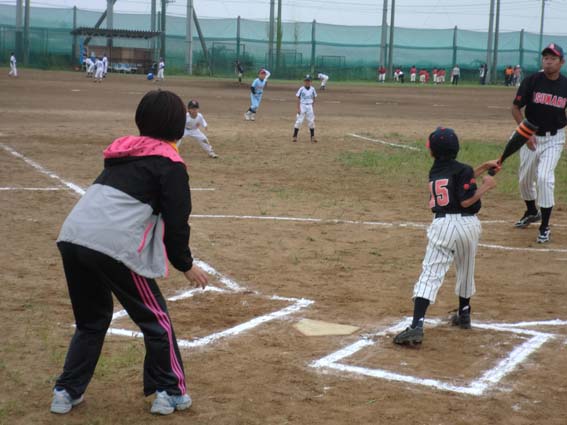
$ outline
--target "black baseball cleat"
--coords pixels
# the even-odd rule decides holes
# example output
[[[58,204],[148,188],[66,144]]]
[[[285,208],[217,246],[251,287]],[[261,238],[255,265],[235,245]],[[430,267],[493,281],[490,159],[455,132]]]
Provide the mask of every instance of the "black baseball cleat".
[[[517,228],[525,228],[530,225],[529,224],[533,223],[538,222],[541,220],[541,212],[539,211],[538,210],[536,214],[532,214],[531,212],[526,211],[520,220],[517,221],[514,226]]]
[[[451,318],[451,324],[454,326],[458,326],[462,329],[470,329],[471,327],[471,318],[470,309],[467,310],[460,313],[457,311]]]
[[[424,335],[423,327],[419,326],[414,328],[408,327],[402,332],[395,336],[393,340],[394,343],[400,345],[416,345],[421,344],[423,339]]]
[[[537,239],[537,243],[541,243],[540,244],[549,242],[550,240],[550,234],[551,232],[549,227],[547,227],[543,229],[539,229],[539,231]]]

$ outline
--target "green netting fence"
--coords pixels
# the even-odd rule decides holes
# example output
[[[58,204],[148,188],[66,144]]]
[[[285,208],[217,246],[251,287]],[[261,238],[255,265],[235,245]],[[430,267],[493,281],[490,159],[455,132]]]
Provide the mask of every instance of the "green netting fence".
[[[282,24],[282,38],[279,46],[274,42],[271,59],[268,40],[269,22],[233,18],[229,19],[201,19],[200,23],[209,55],[209,62],[205,58],[197,33],[193,33],[193,69],[195,74],[211,74],[215,76],[234,76],[234,63],[238,55],[249,76],[255,74],[258,68],[270,66],[275,78],[296,79],[308,72],[319,71],[331,75],[333,80],[372,80],[376,78],[376,69],[379,64],[381,30],[380,26],[348,26],[324,24],[312,22],[286,22]],[[487,33],[460,29],[429,29],[395,28],[393,64],[407,71],[410,66],[429,69],[436,67],[451,69],[456,62],[460,65],[464,78],[477,79],[479,66],[486,61]],[[78,57],[73,56],[73,9],[32,7],[30,14],[29,51],[29,66],[46,68],[78,66]],[[500,80],[506,66],[519,64],[527,72],[539,69],[539,34],[517,31],[500,33],[497,60]],[[166,16],[166,58],[168,72],[184,72],[186,65],[185,17]],[[16,6],[0,5],[0,63],[6,64],[11,51],[16,50],[18,32],[15,26]],[[114,13],[114,28],[150,31],[150,16],[146,14],[132,14]],[[76,9],[76,27],[92,27],[101,16],[101,12]],[[115,39],[113,46],[151,48],[153,43],[147,40]],[[567,36],[544,35],[543,43],[555,42],[567,48]],[[90,46],[105,46],[106,39],[92,38]]]

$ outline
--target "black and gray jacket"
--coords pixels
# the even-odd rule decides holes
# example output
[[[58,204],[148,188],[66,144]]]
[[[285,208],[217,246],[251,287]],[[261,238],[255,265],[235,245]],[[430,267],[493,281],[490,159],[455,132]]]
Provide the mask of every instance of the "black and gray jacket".
[[[57,241],[71,242],[103,253],[123,263],[137,274],[149,278],[164,277],[168,275],[168,259],[175,268],[183,272],[191,269],[193,260],[189,246],[190,229],[188,221],[191,210],[189,179],[185,165],[173,144],[146,137],[136,136],[127,136],[115,140],[104,152],[104,169],[82,198],[75,206],[64,222]]]

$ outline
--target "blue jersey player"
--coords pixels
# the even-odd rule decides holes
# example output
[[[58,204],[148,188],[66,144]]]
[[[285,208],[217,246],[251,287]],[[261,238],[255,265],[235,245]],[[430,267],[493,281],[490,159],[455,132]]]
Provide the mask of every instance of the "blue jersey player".
[[[258,73],[258,77],[253,82],[250,88],[251,89],[250,98],[251,100],[249,110],[243,115],[247,121],[251,120],[254,121],[256,113],[260,105],[262,98],[264,88],[267,82],[267,72],[265,69],[261,69]]]

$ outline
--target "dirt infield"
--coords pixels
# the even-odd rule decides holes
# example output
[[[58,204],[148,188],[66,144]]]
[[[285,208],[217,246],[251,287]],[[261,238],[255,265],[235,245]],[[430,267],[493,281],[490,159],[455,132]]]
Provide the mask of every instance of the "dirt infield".
[[[295,114],[294,94],[300,84],[269,83],[256,122],[243,121],[248,102],[248,88],[229,81],[169,78],[160,86],[177,92],[185,100],[197,98],[210,127],[208,135],[220,159],[209,159],[196,142],[185,140],[180,150],[188,164],[192,187],[211,190],[194,190],[191,244],[195,255],[220,272],[210,283],[226,293],[205,292],[170,304],[177,337],[192,341],[285,308],[291,304],[272,295],[314,302],[294,312],[196,348],[183,349],[188,384],[195,406],[166,418],[153,418],[142,392],[143,341],[138,338],[108,335],[97,370],[83,403],[63,419],[49,413],[52,386],[61,369],[72,330],[73,317],[55,240],[62,222],[80,196],[61,181],[87,187],[102,169],[102,150],[116,137],[136,132],[133,118],[136,105],[145,92],[158,86],[139,76],[112,75],[99,86],[77,73],[23,71],[19,80],[9,80],[3,69],[0,78],[0,260],[3,294],[0,315],[3,329],[0,345],[0,424],[259,424],[506,424],[564,424],[567,413],[567,325],[525,325],[522,329],[554,335],[478,396],[321,367],[313,368],[312,363],[383,329],[411,314],[411,289],[419,274],[426,243],[425,228],[431,217],[427,209],[427,175],[410,179],[403,167],[386,177],[343,162],[344,153],[357,155],[369,150],[385,157],[400,149],[348,136],[351,132],[378,140],[411,146],[439,124],[449,125],[476,143],[504,141],[514,126],[508,108],[514,92],[506,89],[430,87],[389,87],[329,84],[329,90],[319,93],[316,109],[319,144],[309,144],[306,126],[301,130],[298,144],[290,142]],[[567,320],[567,206],[562,199],[554,211],[552,242],[542,247],[535,243],[536,229],[516,230],[511,225],[524,208],[517,195],[495,191],[487,195],[481,213],[483,234],[477,260],[477,294],[472,302],[473,321],[506,324],[529,321]],[[514,349],[529,339],[528,335],[475,328],[465,332],[443,324],[427,330],[423,347],[409,350],[394,346],[386,335],[342,363],[465,386],[514,355]],[[350,336],[305,337],[291,326],[302,317],[358,326],[362,330]],[[455,306],[454,273],[450,272],[429,317],[445,318]],[[190,286],[175,271],[170,278],[159,283],[169,298]],[[112,326],[135,330],[126,317]],[[231,291],[222,276],[247,290]],[[429,161],[426,152],[406,152]]]

